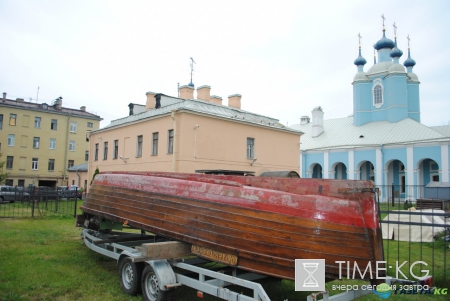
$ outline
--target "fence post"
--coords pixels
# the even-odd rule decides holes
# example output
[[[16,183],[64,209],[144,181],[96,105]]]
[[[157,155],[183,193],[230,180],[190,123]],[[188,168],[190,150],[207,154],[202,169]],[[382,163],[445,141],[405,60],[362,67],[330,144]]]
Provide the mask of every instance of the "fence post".
[[[395,207],[395,187],[393,183],[392,184],[391,191],[392,203],[392,207]]]
[[[31,216],[34,217],[35,201],[35,190],[34,185],[31,190],[31,196],[32,208],[32,212]]]
[[[74,210],[74,218],[76,218],[77,207],[78,193],[78,189],[77,187],[75,191],[75,195]]]

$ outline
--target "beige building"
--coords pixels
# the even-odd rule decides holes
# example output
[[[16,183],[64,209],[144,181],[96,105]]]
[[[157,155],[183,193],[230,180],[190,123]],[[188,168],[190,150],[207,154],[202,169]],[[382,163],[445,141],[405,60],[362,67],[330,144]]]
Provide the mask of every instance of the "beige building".
[[[301,132],[282,125],[275,119],[241,110],[241,94],[229,95],[228,106],[222,104],[222,98],[210,94],[210,86],[197,87],[197,99],[194,99],[194,88],[190,86],[181,86],[179,98],[151,92],[147,92],[147,102],[144,111],[140,105],[130,104],[129,116],[111,122],[108,126],[92,132],[90,138],[89,180],[97,167],[100,172],[107,171],[168,171],[193,173],[199,170],[230,170],[251,172],[257,175],[266,171],[283,171],[288,170],[299,171],[299,145]]]
[[[89,149],[88,132],[99,128],[101,118],[94,114],[87,112],[84,106],[79,109],[74,109],[62,107],[62,97],[58,98],[51,104],[26,102],[22,99],[11,100],[6,98],[8,94],[4,93],[0,103],[0,152],[2,156],[1,160],[6,162],[4,172],[9,174],[6,185],[28,187],[29,185],[54,187],[70,185],[68,178],[68,167],[87,162],[89,155]]]

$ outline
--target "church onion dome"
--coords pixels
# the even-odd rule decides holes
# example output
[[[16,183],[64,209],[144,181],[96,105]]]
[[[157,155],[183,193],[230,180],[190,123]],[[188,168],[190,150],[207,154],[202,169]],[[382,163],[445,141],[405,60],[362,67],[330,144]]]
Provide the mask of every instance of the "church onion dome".
[[[415,60],[413,60],[410,56],[410,51],[408,48],[408,57],[405,61],[403,65],[408,68],[409,67],[414,67],[416,63]]]
[[[382,48],[387,48],[391,49],[394,48],[395,45],[393,41],[387,38],[386,39],[385,33],[385,29],[383,29],[383,37],[377,42],[376,43],[374,47],[377,50],[384,49]]]
[[[369,78],[365,72],[360,72],[356,73],[353,79],[353,82],[362,81],[369,81]]]
[[[390,54],[390,57],[393,58],[398,58],[396,57],[400,58],[403,54],[403,50],[402,52],[397,46],[397,42],[395,40],[395,46],[392,50]]]
[[[405,69],[406,68],[401,65],[401,64],[396,63],[394,64],[390,67],[389,66],[388,72],[389,74],[394,73],[406,73]]]
[[[418,76],[415,73],[411,72],[406,75],[409,77],[408,81],[417,82],[419,82]]]
[[[359,55],[354,62],[354,63],[356,66],[363,65],[363,66],[368,62],[362,57],[361,52],[361,48],[359,48]]]

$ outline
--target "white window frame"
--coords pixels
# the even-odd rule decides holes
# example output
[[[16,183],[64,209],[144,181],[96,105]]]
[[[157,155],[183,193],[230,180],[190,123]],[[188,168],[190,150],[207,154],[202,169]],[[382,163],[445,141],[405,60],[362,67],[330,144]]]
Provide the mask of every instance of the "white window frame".
[[[58,120],[56,119],[51,119],[51,125],[50,129],[53,130],[57,130],[57,128]]]
[[[246,147],[247,153],[247,159],[254,159],[255,157],[255,139],[250,137],[247,137],[247,149]],[[249,143],[250,142],[252,143]]]
[[[38,166],[39,160],[38,158],[32,158],[32,165],[31,169],[34,170],[38,170]]]
[[[76,133],[77,131],[77,122],[72,121],[70,125],[70,132],[72,133]]]
[[[103,160],[107,160],[108,152],[108,141],[105,141],[104,144],[104,155]]]
[[[35,117],[35,121],[34,126],[36,128],[41,128],[41,117]]]
[[[17,124],[17,114],[11,113],[10,114],[9,125],[12,126],[16,126]]]
[[[75,151],[76,145],[75,141],[74,140],[70,140],[69,145],[69,151]]]
[[[94,155],[94,161],[98,161],[98,157],[99,145],[98,143],[95,144]]]
[[[379,78],[378,78],[373,81],[372,93],[373,103],[373,105],[374,107],[379,108],[384,105],[384,87],[381,79]],[[377,87],[381,88],[380,89],[379,94],[377,92],[377,94],[375,93],[379,90],[376,91]],[[379,96],[379,100],[378,98],[377,96]]]
[[[49,149],[56,149],[56,138],[50,138],[50,142]]]
[[[174,138],[174,130],[172,129],[170,130],[168,130],[168,136],[167,153],[169,154],[173,154]]]
[[[91,122],[87,122],[87,127],[89,128],[93,128],[93,123]]]
[[[33,137],[33,148],[35,149],[39,149],[40,143],[40,137]]]
[[[8,146],[14,146],[15,144],[15,135],[13,134],[8,134]]]
[[[152,155],[154,156],[158,155],[158,151],[159,137],[159,132],[156,132],[152,133]]]
[[[54,171],[55,169],[55,159],[49,159],[48,166],[48,171]]]
[[[7,158],[5,164],[6,169],[13,169],[14,159],[14,157],[12,156],[7,156]]]
[[[136,157],[142,157],[143,138],[143,135],[138,135],[137,138],[136,153]]]

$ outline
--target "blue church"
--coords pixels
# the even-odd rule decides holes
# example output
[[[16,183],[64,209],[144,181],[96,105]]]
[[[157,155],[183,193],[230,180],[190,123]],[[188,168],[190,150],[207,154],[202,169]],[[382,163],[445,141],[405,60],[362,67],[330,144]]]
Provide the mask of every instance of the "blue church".
[[[396,35],[393,40],[386,37],[385,29],[383,24],[382,37],[374,46],[377,53],[372,67],[364,71],[367,61],[361,56],[361,46],[359,46],[359,54],[354,63],[358,69],[353,79],[353,115],[348,117],[324,120],[324,110],[320,106],[313,109],[311,117],[302,115],[299,124],[293,125],[292,128],[302,131],[300,150],[300,175],[305,178],[350,179],[373,180],[377,186],[392,185],[399,187],[397,193],[410,199],[422,198],[423,186],[433,182],[449,182],[450,170],[449,166],[450,154],[450,126],[439,126],[429,127],[420,123],[420,82],[413,70],[416,63],[411,57],[408,38],[408,55],[402,66],[400,62],[403,52],[398,48]],[[386,198],[386,193],[382,193]]]

